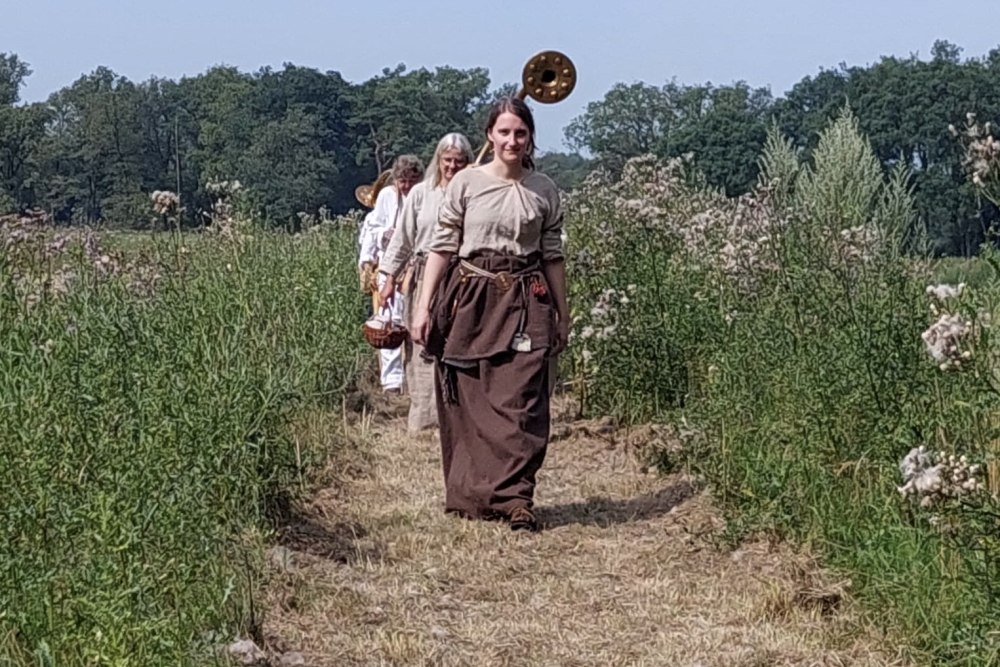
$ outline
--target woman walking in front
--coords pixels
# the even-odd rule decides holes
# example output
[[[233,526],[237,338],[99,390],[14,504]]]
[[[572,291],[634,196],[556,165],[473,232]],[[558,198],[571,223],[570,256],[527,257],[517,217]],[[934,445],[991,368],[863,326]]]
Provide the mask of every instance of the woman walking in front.
[[[474,160],[469,140],[461,133],[450,133],[439,141],[423,181],[414,186],[405,199],[400,217],[379,269],[387,277],[379,294],[383,303],[393,303],[397,289],[404,295],[403,319],[406,327],[412,329],[413,315],[421,289],[428,247],[437,222],[446,187],[455,175]],[[406,382],[410,399],[408,427],[412,433],[436,427],[438,423],[435,393],[434,361],[422,357],[424,348],[409,338],[406,343],[404,358]]]
[[[519,98],[504,98],[491,107],[486,130],[495,157],[487,165],[460,171],[447,187],[425,270],[424,283],[411,329],[416,341],[437,359],[437,400],[446,491],[445,510],[470,518],[509,520],[511,529],[538,529],[532,509],[536,475],[544,460],[550,431],[549,359],[563,351],[568,338],[569,316],[566,295],[564,257],[561,236],[563,222],[558,190],[550,178],[534,170],[535,125],[529,107]]]

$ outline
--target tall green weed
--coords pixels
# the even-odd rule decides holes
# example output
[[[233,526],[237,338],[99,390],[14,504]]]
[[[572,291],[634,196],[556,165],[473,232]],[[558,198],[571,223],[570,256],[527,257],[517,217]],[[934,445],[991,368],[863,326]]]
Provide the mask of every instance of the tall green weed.
[[[166,234],[117,252],[113,240],[88,234],[60,235],[36,225],[14,223],[4,227],[0,276],[0,489],[0,662],[16,665],[175,665],[212,663],[214,646],[256,629],[261,613],[253,598],[272,501],[295,487],[305,469],[328,453],[308,450],[297,457],[286,426],[300,408],[339,404],[338,396],[356,372],[362,304],[356,289],[352,227],[297,236],[257,233],[186,235]]]
[[[851,576],[856,593],[871,606],[873,620],[907,636],[916,653],[939,665],[991,665],[1000,660],[1000,606],[997,599],[997,502],[989,471],[995,470],[997,397],[990,384],[989,326],[965,327],[978,314],[991,313],[1000,293],[1000,280],[964,295],[961,306],[929,293],[930,261],[914,252],[920,245],[906,170],[900,167],[886,175],[847,110],[827,128],[809,164],[773,128],[761,161],[761,183],[753,195],[730,200],[704,186],[683,160],[635,159],[616,182],[596,174],[570,198],[572,295],[577,317],[567,363],[585,411],[611,410],[623,419],[681,420],[702,437],[691,438],[684,464],[707,480],[729,512],[733,535],[762,530],[792,538],[823,554],[827,563]],[[614,329],[597,334],[596,320],[608,299],[606,290],[614,290]],[[964,308],[964,319],[947,331],[933,327],[940,318]],[[660,463],[671,470],[679,463],[672,453]]]

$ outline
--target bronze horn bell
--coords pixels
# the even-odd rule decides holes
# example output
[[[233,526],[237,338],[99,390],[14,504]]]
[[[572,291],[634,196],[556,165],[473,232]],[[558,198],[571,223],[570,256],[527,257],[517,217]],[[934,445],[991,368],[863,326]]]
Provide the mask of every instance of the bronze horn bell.
[[[391,174],[391,170],[384,170],[373,184],[367,184],[358,186],[355,191],[355,195],[358,201],[363,205],[369,208],[374,208],[379,193],[386,184]]]
[[[522,86],[515,97],[524,100],[527,96],[540,103],[547,104],[556,103],[566,98],[574,89],[577,79],[576,69],[572,61],[564,54],[558,51],[547,50],[536,54],[525,64],[522,74]],[[475,163],[478,166],[491,146],[487,142],[480,151]]]

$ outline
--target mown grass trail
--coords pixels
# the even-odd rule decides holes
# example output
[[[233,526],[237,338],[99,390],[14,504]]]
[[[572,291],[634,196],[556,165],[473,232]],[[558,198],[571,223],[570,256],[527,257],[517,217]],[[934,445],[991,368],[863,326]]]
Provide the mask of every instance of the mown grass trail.
[[[632,452],[650,433],[633,431],[632,437],[580,423],[560,423],[538,486],[539,518],[547,527],[539,534],[512,533],[502,524],[471,522],[444,515],[437,438],[406,436],[404,419],[394,418],[360,426],[370,446],[358,471],[319,493],[286,534],[291,565],[271,583],[267,634],[281,650],[301,652],[309,665],[417,665],[622,666],[904,665],[882,652],[885,647],[859,629],[841,582],[826,579],[808,559],[758,541],[730,552],[714,547],[710,536],[723,525],[708,496],[698,491],[690,478],[646,472]]]

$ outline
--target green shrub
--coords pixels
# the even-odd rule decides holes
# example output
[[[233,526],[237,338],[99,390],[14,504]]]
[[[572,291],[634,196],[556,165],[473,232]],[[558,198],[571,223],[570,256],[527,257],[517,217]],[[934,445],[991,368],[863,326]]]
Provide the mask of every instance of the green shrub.
[[[1000,301],[1000,280],[987,280],[959,300],[928,295],[930,261],[911,252],[920,241],[905,234],[915,228],[907,173],[901,168],[885,176],[850,112],[844,112],[823,134],[810,164],[802,164],[790,144],[772,131],[761,164],[761,184],[754,195],[732,200],[703,186],[682,160],[634,159],[615,183],[594,174],[570,199],[572,298],[577,319],[567,363],[586,411],[611,410],[622,419],[684,420],[701,431],[688,450],[688,467],[708,481],[729,512],[735,535],[763,529],[798,540],[824,555],[827,564],[848,574],[878,623],[908,636],[916,652],[939,665],[997,665],[1000,633],[996,454],[998,405],[989,325]],[[966,495],[902,494],[901,460],[918,448],[969,458],[980,485]],[[954,339],[934,322],[958,313],[971,325]],[[614,300],[614,329],[598,334],[598,315]],[[943,339],[933,357],[929,352],[935,338]]]

